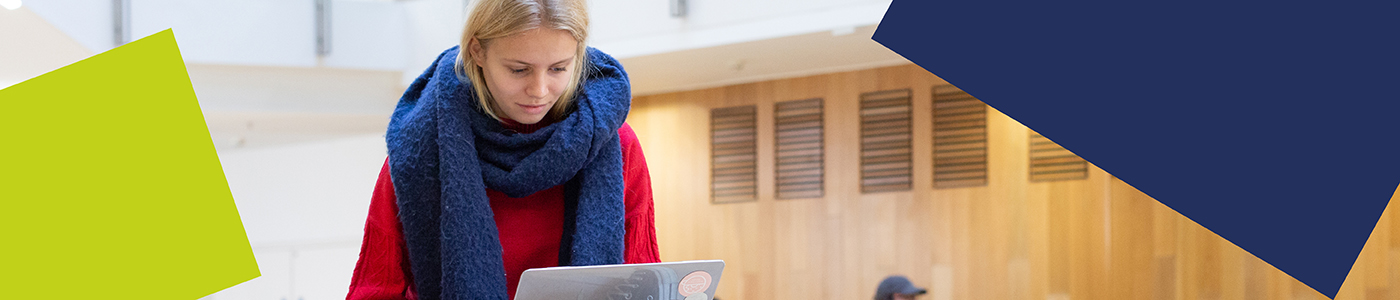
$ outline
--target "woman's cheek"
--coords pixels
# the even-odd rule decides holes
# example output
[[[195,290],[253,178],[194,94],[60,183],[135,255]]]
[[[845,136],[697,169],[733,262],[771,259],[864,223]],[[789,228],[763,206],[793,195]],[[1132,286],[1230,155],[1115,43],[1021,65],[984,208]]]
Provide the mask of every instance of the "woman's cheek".
[[[504,104],[513,103],[516,98],[518,92],[519,93],[522,88],[519,84],[519,80],[509,77],[503,77],[505,80],[500,80],[491,86],[494,96]]]
[[[563,79],[558,79],[554,81],[551,87],[551,91],[553,95],[557,99],[562,96],[562,93],[565,89],[568,83],[568,78],[561,78]]]

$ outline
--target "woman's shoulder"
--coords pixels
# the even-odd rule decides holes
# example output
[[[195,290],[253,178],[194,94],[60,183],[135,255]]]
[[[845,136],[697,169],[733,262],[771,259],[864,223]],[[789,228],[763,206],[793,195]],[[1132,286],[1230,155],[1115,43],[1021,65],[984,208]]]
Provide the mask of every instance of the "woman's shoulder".
[[[624,122],[618,131],[619,136],[623,143],[627,143],[628,140],[635,142],[637,141],[637,137],[635,133],[631,127],[628,123]]]
[[[618,134],[620,139],[621,147],[625,155],[626,155],[635,150],[639,150],[640,148],[638,137],[629,124],[624,122],[618,131]]]
[[[636,134],[633,130],[630,125],[624,122],[618,131],[622,151],[624,158],[624,162],[629,162],[636,159],[640,159],[643,157],[639,140]]]

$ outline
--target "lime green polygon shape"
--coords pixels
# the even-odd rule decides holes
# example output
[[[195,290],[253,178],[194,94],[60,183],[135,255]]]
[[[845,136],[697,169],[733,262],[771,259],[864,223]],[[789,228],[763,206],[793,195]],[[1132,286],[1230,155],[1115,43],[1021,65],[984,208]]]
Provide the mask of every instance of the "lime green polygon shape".
[[[196,299],[259,276],[260,274],[171,29],[166,30],[4,89],[0,91],[0,193],[0,299]]]

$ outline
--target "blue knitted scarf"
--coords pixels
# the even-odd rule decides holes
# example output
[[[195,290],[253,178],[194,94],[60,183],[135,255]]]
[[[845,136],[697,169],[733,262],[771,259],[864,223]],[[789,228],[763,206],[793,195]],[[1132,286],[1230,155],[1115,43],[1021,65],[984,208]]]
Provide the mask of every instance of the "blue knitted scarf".
[[[436,62],[410,85],[394,111],[386,136],[391,174],[417,293],[420,299],[507,299],[507,288],[501,246],[486,191],[487,187],[517,198],[563,184],[566,207],[565,233],[561,238],[560,265],[618,264],[623,262],[624,215],[622,161],[618,132],[630,107],[630,86],[625,71],[614,58],[588,47],[584,77],[568,117],[529,134],[513,133],[482,112],[469,83],[463,83],[454,71],[458,46],[441,53]]]

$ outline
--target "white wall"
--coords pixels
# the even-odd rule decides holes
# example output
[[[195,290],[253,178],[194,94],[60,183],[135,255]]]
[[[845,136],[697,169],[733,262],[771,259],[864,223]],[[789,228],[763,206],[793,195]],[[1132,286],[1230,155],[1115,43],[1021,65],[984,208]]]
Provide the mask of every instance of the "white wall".
[[[112,0],[28,0],[23,2],[23,7],[32,10],[41,16],[51,24],[59,29],[93,53],[98,53],[115,47],[113,21]]]
[[[205,1],[171,0],[131,0],[131,22],[133,39],[150,35],[172,27],[186,62],[201,63],[251,65],[313,67],[317,65],[315,46],[314,1],[258,0],[227,0]]]
[[[349,69],[279,67],[258,67],[223,65],[190,64],[186,67],[202,108],[206,113],[234,111],[243,112],[286,112],[376,114],[389,115],[405,87],[399,85],[399,72]]]
[[[330,39],[331,43],[330,53],[322,61],[324,66],[335,68],[383,70],[390,71],[404,71],[410,56],[408,51],[412,48],[409,21],[410,16],[403,5],[392,2],[335,1],[331,3],[332,18]]]
[[[25,5],[15,10],[0,8],[0,87],[7,87],[89,57],[94,54],[82,45],[45,20],[42,16],[31,10],[29,6]]]
[[[321,142],[219,152],[220,160],[263,276],[212,295],[206,299],[344,299],[356,260],[373,186],[386,156],[383,134],[368,134]]]
[[[442,51],[458,44],[465,22],[466,0],[418,0],[400,2],[408,16],[408,33],[410,46],[408,50],[408,60],[402,73],[401,82],[406,86],[426,69]]]
[[[424,44],[411,39],[444,40],[441,34],[413,34],[427,26],[410,27],[417,17],[444,27],[457,27],[462,22],[439,15],[460,16],[463,1],[447,0],[425,0],[406,2],[341,0],[331,1],[331,53],[323,58],[316,55],[315,9],[314,0],[206,0],[200,1],[178,0],[130,0],[131,38],[136,39],[170,28],[174,29],[183,57],[188,63],[293,67],[323,67],[402,71],[410,67],[415,45]],[[112,0],[32,0],[24,3],[57,27],[94,52],[109,51],[115,44]]]

